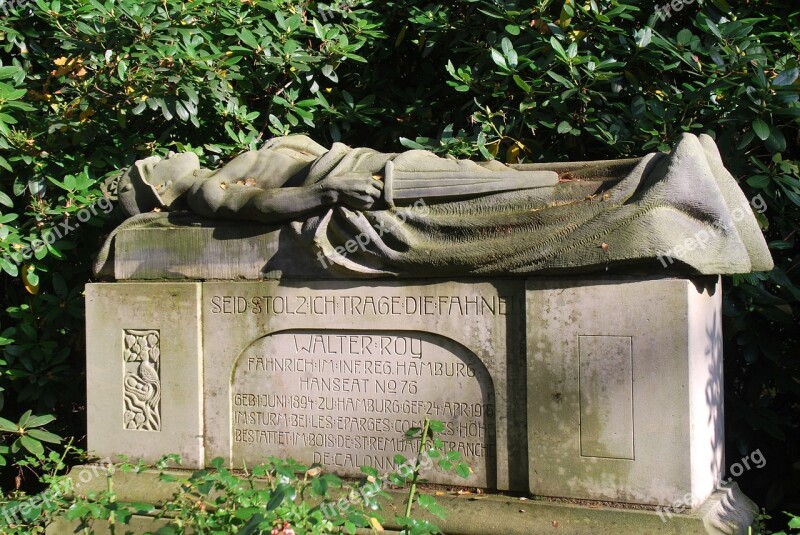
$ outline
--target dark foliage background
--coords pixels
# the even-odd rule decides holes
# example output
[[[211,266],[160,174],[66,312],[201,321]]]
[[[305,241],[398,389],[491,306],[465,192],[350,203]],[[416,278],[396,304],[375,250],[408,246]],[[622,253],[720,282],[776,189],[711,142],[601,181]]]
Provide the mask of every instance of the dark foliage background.
[[[352,0],[339,4],[274,0],[16,0],[3,6],[0,18],[0,384],[4,392],[1,414],[15,423],[24,410],[57,415],[64,436],[83,436],[83,285],[90,279],[89,264],[102,238],[102,212],[24,259],[25,248],[66,224],[73,226],[79,213],[101,199],[101,180],[145,155],[192,150],[210,167],[272,136],[305,131],[326,145],[335,140],[390,151],[414,146],[476,159],[496,158],[509,162],[620,158],[669,148],[683,132],[706,133],[717,139],[727,165],[749,197],[762,195],[768,211],[758,216],[777,263],[774,271],[726,279],[725,357],[728,460],[733,462],[758,449],[768,462],[763,469],[746,471],[737,481],[767,511],[800,510],[800,381],[798,349],[798,227],[800,220],[799,90],[800,8],[794,0],[677,2],[681,9],[659,16],[656,3],[631,0],[450,0],[433,4],[408,0]],[[0,458],[11,462],[22,453],[5,452]]]

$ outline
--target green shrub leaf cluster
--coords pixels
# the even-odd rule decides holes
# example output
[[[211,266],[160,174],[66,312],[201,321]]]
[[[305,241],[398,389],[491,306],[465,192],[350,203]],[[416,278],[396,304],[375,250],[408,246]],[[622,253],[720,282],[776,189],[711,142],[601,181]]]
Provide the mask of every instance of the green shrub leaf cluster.
[[[759,447],[769,461],[767,467],[741,476],[746,492],[771,511],[799,509],[798,462],[800,387],[798,368],[798,225],[800,210],[800,64],[800,9],[794,0],[680,3],[683,9],[664,12],[663,5],[635,0],[450,0],[438,3],[360,0],[329,4],[312,1],[262,0],[19,0],[6,4],[0,15],[0,316],[0,379],[6,420],[15,421],[27,411],[59,415],[60,434],[81,436],[83,392],[83,285],[88,281],[91,255],[99,246],[106,217],[102,182],[140,158],[169,151],[195,151],[206,166],[212,166],[275,135],[307,133],[324,144],[338,141],[385,150],[427,148],[441,154],[514,163],[627,157],[669,148],[683,132],[707,133],[716,139],[726,163],[750,199],[760,195],[766,211],[756,214],[776,259],[775,270],[726,280],[725,366],[728,452],[732,460]]]

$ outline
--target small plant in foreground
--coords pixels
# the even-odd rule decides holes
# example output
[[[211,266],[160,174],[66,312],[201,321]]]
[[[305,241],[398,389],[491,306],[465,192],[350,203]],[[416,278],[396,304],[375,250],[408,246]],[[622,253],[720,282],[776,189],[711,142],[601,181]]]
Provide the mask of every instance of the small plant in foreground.
[[[343,481],[331,474],[322,474],[320,467],[308,467],[290,459],[285,461],[271,456],[265,464],[258,465],[241,475],[226,468],[222,458],[212,460],[212,469],[195,471],[187,480],[182,482],[180,490],[164,504],[160,516],[171,519],[170,525],[156,531],[158,535],[183,533],[187,529],[224,534],[247,533],[259,534],[292,530],[297,534],[306,533],[322,534],[336,531],[337,522],[325,517],[317,504],[328,496],[329,490],[343,487]],[[352,514],[348,520],[356,527],[369,527],[369,520],[363,515]],[[173,474],[161,474],[164,481],[178,480]]]
[[[73,446],[70,440],[61,452],[51,451],[46,455],[29,455],[15,462],[15,466],[20,470],[27,469],[37,476],[38,482],[45,485],[43,490],[35,494],[28,494],[21,490],[15,490],[0,500],[0,533],[7,535],[44,533],[46,527],[56,515],[62,512],[69,503],[65,496],[72,491],[72,481],[63,474],[71,464],[85,459],[85,452]]]
[[[359,485],[337,501],[323,503],[321,507],[327,518],[345,515],[352,509],[358,511],[366,509],[375,510],[379,508],[377,497],[389,497],[383,490],[386,486],[404,487],[408,485],[408,492],[404,514],[393,518],[396,525],[403,527],[403,534],[423,535],[441,533],[437,526],[424,519],[416,519],[412,513],[415,503],[436,517],[444,518],[444,509],[436,503],[435,497],[417,493],[417,483],[424,481],[420,477],[423,470],[430,470],[436,465],[443,471],[455,470],[460,477],[467,478],[472,472],[467,464],[462,462],[460,452],[446,450],[443,442],[435,436],[446,428],[441,421],[425,419],[423,426],[409,429],[404,435],[408,441],[419,441],[416,457],[409,459],[399,454],[394,457],[396,467],[392,472],[381,476],[375,468],[363,466],[360,468],[366,477]],[[377,517],[372,517],[370,527],[380,526]],[[345,529],[352,527],[345,523]]]
[[[374,467],[360,467],[366,477],[356,483],[346,483],[333,474],[324,474],[319,466],[307,466],[292,460],[283,460],[271,457],[266,464],[257,466],[241,475],[226,469],[222,458],[212,461],[213,470],[202,470],[194,472],[172,499],[163,506],[161,516],[172,519],[170,526],[159,529],[158,535],[176,534],[188,529],[221,533],[322,534],[335,532],[354,533],[359,527],[381,531],[384,521],[378,512],[380,508],[379,498],[390,498],[383,490],[387,485],[402,486],[410,484],[404,515],[395,517],[394,522],[403,528],[403,533],[417,535],[441,533],[438,527],[428,521],[414,518],[412,514],[414,504],[443,519],[444,509],[437,505],[434,498],[417,492],[421,471],[437,465],[444,471],[454,470],[462,477],[468,477],[471,472],[458,451],[447,451],[435,434],[444,431],[444,423],[426,419],[422,427],[409,429],[405,434],[408,441],[419,441],[416,457],[410,460],[401,455],[395,456],[396,469],[382,477]],[[165,480],[174,480],[174,476],[164,473]]]
[[[800,533],[800,516],[784,511],[784,514],[789,517],[787,528],[779,531],[773,531],[768,528],[767,523],[774,518],[762,509],[755,517],[753,524],[748,529],[747,535],[790,535]]]
[[[796,533],[800,532],[800,516],[787,512],[784,513],[790,518],[787,525],[788,531],[781,530],[781,531],[773,533],[773,535],[790,535],[790,533]]]
[[[36,456],[44,456],[44,443],[60,444],[62,438],[41,428],[56,419],[53,415],[33,416],[32,411],[28,410],[22,415],[17,424],[5,418],[0,417],[0,434],[4,443],[10,439],[14,439],[10,446],[4,444],[0,445],[0,466],[6,466],[8,454],[17,456],[21,450],[26,450]]]
[[[415,503],[422,507],[432,514],[444,519],[444,509],[438,505],[432,496],[417,493],[417,485],[420,481],[420,469],[424,467],[423,460],[428,459],[436,461],[439,468],[445,471],[455,470],[458,475],[466,479],[471,473],[470,467],[465,463],[461,461],[461,453],[455,450],[447,451],[442,440],[438,439],[435,435],[444,431],[445,427],[442,421],[426,419],[422,428],[411,428],[406,433],[406,437],[415,440],[419,440],[419,446],[417,456],[413,463],[413,469],[408,477],[398,474],[410,483],[409,493],[406,503],[405,515],[396,519],[398,523],[405,528],[404,532],[415,534],[440,533],[437,527],[426,521],[414,519],[412,515],[412,508]],[[395,457],[395,463],[401,466],[407,466],[407,461],[401,454]]]
[[[291,535],[341,533],[354,534],[359,528],[382,531],[384,520],[379,513],[381,499],[391,499],[384,489],[388,486],[409,488],[403,515],[394,517],[394,521],[407,535],[424,535],[441,533],[437,526],[426,520],[413,517],[415,505],[442,519],[445,510],[430,496],[418,492],[422,472],[437,467],[445,471],[455,470],[458,475],[467,478],[471,472],[458,451],[448,451],[436,435],[445,429],[443,422],[425,419],[422,427],[409,429],[405,434],[407,440],[418,443],[416,456],[410,459],[397,454],[393,471],[382,476],[372,467],[360,467],[365,477],[356,482],[347,482],[332,474],[323,473],[321,466],[307,466],[290,459],[268,458],[266,463],[241,472],[228,469],[221,457],[212,461],[212,468],[195,471],[187,477],[164,469],[169,465],[180,465],[178,455],[166,455],[156,465],[162,481],[181,483],[178,491],[159,508],[157,516],[168,521],[154,535],[167,535],[191,532],[222,534],[250,534]],[[122,532],[134,514],[157,514],[155,505],[119,501],[114,485],[114,473],[144,470],[143,463],[110,465],[91,473],[106,480],[102,491],[81,493],[67,477],[51,478],[45,496],[29,516],[7,529],[0,519],[3,533],[41,533],[48,522],[60,513],[68,520],[79,522],[78,528],[88,534],[101,527],[110,529],[111,534]]]

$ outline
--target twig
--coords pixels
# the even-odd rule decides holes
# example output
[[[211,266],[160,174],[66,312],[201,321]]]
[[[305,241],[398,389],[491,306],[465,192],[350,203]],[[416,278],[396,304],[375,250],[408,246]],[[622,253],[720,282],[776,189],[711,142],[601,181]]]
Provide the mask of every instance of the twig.
[[[405,513],[405,517],[410,517],[412,508],[413,501],[416,491],[420,468],[422,455],[425,450],[426,441],[430,425],[430,419],[426,418],[424,422],[421,438],[414,469]]]

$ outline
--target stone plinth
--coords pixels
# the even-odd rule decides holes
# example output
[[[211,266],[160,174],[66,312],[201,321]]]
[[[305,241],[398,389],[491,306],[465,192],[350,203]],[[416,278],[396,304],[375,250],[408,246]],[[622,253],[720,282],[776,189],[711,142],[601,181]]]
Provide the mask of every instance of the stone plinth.
[[[361,464],[390,472],[395,454],[412,455],[402,433],[427,417],[445,421],[445,445],[460,452],[475,471],[468,481],[435,472],[424,474],[433,482],[528,491],[538,495],[670,506],[680,501],[699,507],[721,478],[723,434],[720,328],[720,288],[718,279],[644,279],[626,278],[564,279],[498,279],[373,281],[289,280],[202,282],[123,282],[92,284],[87,288],[89,444],[99,457],[120,454],[154,461],[164,453],[180,452],[187,466],[201,468],[220,456],[232,467],[252,466],[271,454],[319,464],[342,475],[358,475]]]
[[[261,279],[266,275],[279,277],[285,273],[308,278],[324,279],[330,277],[322,265],[292,233],[281,227],[253,223],[248,227],[221,223],[213,227],[201,225],[178,228],[131,228],[121,230],[114,240],[113,253],[105,268],[118,280],[176,279],[199,280],[216,280]]]

